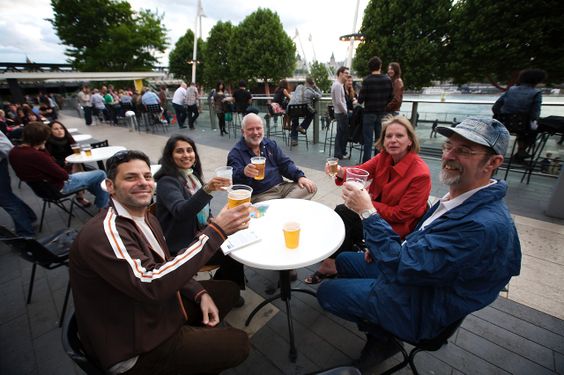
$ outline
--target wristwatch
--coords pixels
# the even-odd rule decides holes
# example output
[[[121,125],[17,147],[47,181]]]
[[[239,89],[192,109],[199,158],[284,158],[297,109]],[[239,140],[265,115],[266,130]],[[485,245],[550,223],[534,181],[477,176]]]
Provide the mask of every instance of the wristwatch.
[[[359,216],[363,220],[367,219],[373,215],[377,214],[377,210],[373,207],[369,209],[367,209],[362,211]]]

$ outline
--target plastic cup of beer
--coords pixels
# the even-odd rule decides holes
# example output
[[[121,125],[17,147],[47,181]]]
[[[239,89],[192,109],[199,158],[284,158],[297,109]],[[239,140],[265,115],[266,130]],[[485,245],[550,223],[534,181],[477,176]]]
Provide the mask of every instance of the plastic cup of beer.
[[[346,182],[352,183],[360,189],[364,188],[368,179],[369,175],[369,172],[360,168],[353,167],[351,168],[347,168],[346,171]]]
[[[338,171],[338,164],[339,160],[338,158],[330,157],[332,158],[327,158],[326,163],[328,167],[328,173],[331,177],[335,177],[337,175]]]
[[[77,143],[71,145],[71,148],[73,152],[73,154],[78,155],[82,154],[81,153],[81,148],[79,144]]]
[[[249,186],[241,184],[236,184],[227,189],[228,195],[228,208],[233,208],[243,204],[251,201],[251,197],[253,189]]]
[[[215,169],[215,173],[217,177],[225,178],[230,180],[229,186],[224,186],[220,188],[227,191],[232,185],[232,180],[233,168],[230,166],[223,166]]]
[[[253,157],[251,158],[251,162],[258,170],[259,174],[253,179],[257,180],[263,180],[265,177],[265,170],[266,158],[261,156],[257,156],[259,157]]]
[[[295,249],[299,246],[300,230],[300,224],[296,222],[287,222],[283,225],[283,229],[286,248],[291,249]]]
[[[92,155],[92,149],[90,145],[84,145],[82,148],[82,149],[84,152],[86,157],[91,157]]]

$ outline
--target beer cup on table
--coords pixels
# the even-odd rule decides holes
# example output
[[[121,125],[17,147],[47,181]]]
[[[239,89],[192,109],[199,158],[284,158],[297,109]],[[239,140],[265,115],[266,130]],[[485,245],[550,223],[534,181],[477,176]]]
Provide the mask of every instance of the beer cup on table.
[[[258,180],[263,180],[265,177],[265,172],[266,158],[261,156],[257,156],[259,157],[253,157],[251,158],[251,162],[258,170],[258,175],[253,179]]]
[[[82,154],[81,153],[81,148],[79,144],[77,143],[71,145],[71,148],[73,152],[73,154],[78,155]]]
[[[230,166],[223,166],[215,169],[215,173],[217,177],[225,178],[230,180],[229,186],[224,186],[220,188],[227,191],[232,185],[232,180],[233,168]]]
[[[92,147],[89,145],[85,145],[81,147],[84,152],[86,157],[91,157],[92,155]]]
[[[337,175],[338,171],[338,163],[339,159],[338,158],[330,157],[332,158],[327,158],[326,162],[327,166],[327,172],[331,177],[335,177]]]
[[[300,232],[300,224],[296,222],[287,222],[283,225],[283,229],[286,248],[291,249],[295,249],[299,246]]]
[[[360,168],[353,167],[351,168],[346,168],[346,182],[353,184],[359,188],[357,189],[363,189],[366,185],[369,176],[369,172]]]
[[[228,195],[228,208],[233,208],[243,204],[251,201],[251,197],[253,189],[249,186],[241,184],[235,184],[227,189]]]

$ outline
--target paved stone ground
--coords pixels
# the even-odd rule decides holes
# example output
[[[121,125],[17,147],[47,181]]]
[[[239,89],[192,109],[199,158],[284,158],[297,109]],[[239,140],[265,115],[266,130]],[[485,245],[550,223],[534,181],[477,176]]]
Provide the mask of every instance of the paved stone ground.
[[[421,373],[438,374],[493,374],[506,373],[525,374],[564,373],[564,323],[561,319],[564,309],[561,281],[563,264],[561,241],[564,232],[562,220],[547,219],[542,212],[555,180],[547,177],[533,177],[530,185],[519,184],[519,174],[511,173],[509,177],[510,191],[506,201],[515,217],[524,250],[523,275],[512,281],[508,299],[501,297],[490,306],[469,316],[447,346],[435,353],[418,355],[417,364]],[[31,265],[4,245],[0,246],[0,374],[63,374],[82,373],[63,352],[60,338],[61,332],[57,325],[68,277],[65,267],[49,271],[38,269],[32,302],[26,306],[25,301]],[[306,295],[294,295],[292,305],[299,357],[295,365],[288,360],[288,333],[284,306],[278,300],[252,336],[252,353],[247,361],[226,374],[305,374],[349,362],[358,355],[365,341],[354,325],[323,312],[314,298]],[[152,160],[157,161],[167,135],[129,133],[126,129],[102,125],[88,129],[69,112],[62,118],[66,125],[90,133],[97,139],[109,139],[111,144],[141,149],[148,153]],[[287,153],[320,185],[315,200],[333,207],[339,200],[339,192],[322,173],[324,154],[321,145],[310,145],[309,151],[301,144]],[[195,131],[184,131],[191,135],[199,146],[207,176],[215,167],[224,164],[227,150],[235,143],[235,138],[220,137],[218,132],[210,130],[205,113],[200,119]],[[276,279],[274,273],[246,268],[251,299],[247,299],[247,309],[267,296],[263,290]],[[51,207],[43,233],[49,233],[65,226],[66,215]],[[18,190],[17,179],[12,178],[13,189],[38,213],[42,204],[24,183]],[[446,190],[434,179],[432,196],[441,196]],[[242,321],[248,310],[230,313],[230,321]],[[72,225],[79,228],[89,217],[79,212]],[[434,176],[438,173],[439,163],[433,159],[426,158]],[[298,270],[300,280],[317,268],[314,266]],[[213,209],[217,210],[226,200],[219,195],[214,201]],[[400,359],[396,356],[379,368],[374,369],[374,374]],[[0,224],[12,226],[3,210],[0,214]],[[294,286],[309,288],[299,280]],[[514,300],[525,302],[529,307]]]

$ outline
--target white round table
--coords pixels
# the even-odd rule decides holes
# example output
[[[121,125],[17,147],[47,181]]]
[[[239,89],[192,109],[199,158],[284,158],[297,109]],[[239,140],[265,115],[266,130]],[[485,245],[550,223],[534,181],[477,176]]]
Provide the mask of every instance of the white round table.
[[[259,236],[262,240],[229,253],[231,257],[245,265],[262,269],[275,270],[280,271],[280,293],[269,298],[259,304],[251,313],[244,324],[248,326],[253,317],[261,308],[278,298],[285,302],[286,306],[290,339],[289,358],[294,363],[298,357],[295,345],[290,304],[291,292],[299,292],[317,296],[313,291],[306,289],[297,289],[291,288],[290,279],[290,270],[311,265],[327,258],[339,248],[345,237],[345,227],[341,218],[336,214],[334,210],[320,203],[306,200],[288,198],[266,201],[255,204],[256,208],[267,207],[263,217],[251,219],[249,228]],[[284,223],[289,221],[297,221],[301,226],[299,245],[297,249],[286,249],[282,227]]]
[[[78,129],[76,128],[67,128],[67,131],[70,133],[74,133],[78,132]]]
[[[101,161],[108,159],[115,154],[120,151],[126,150],[126,148],[122,146],[107,146],[109,147],[104,147],[92,149],[92,156],[86,156],[82,151],[80,155],[74,154],[67,156],[65,160],[69,163],[81,163]]]
[[[77,142],[81,142],[92,139],[92,136],[89,134],[75,134],[77,135],[73,135],[73,139]]]

